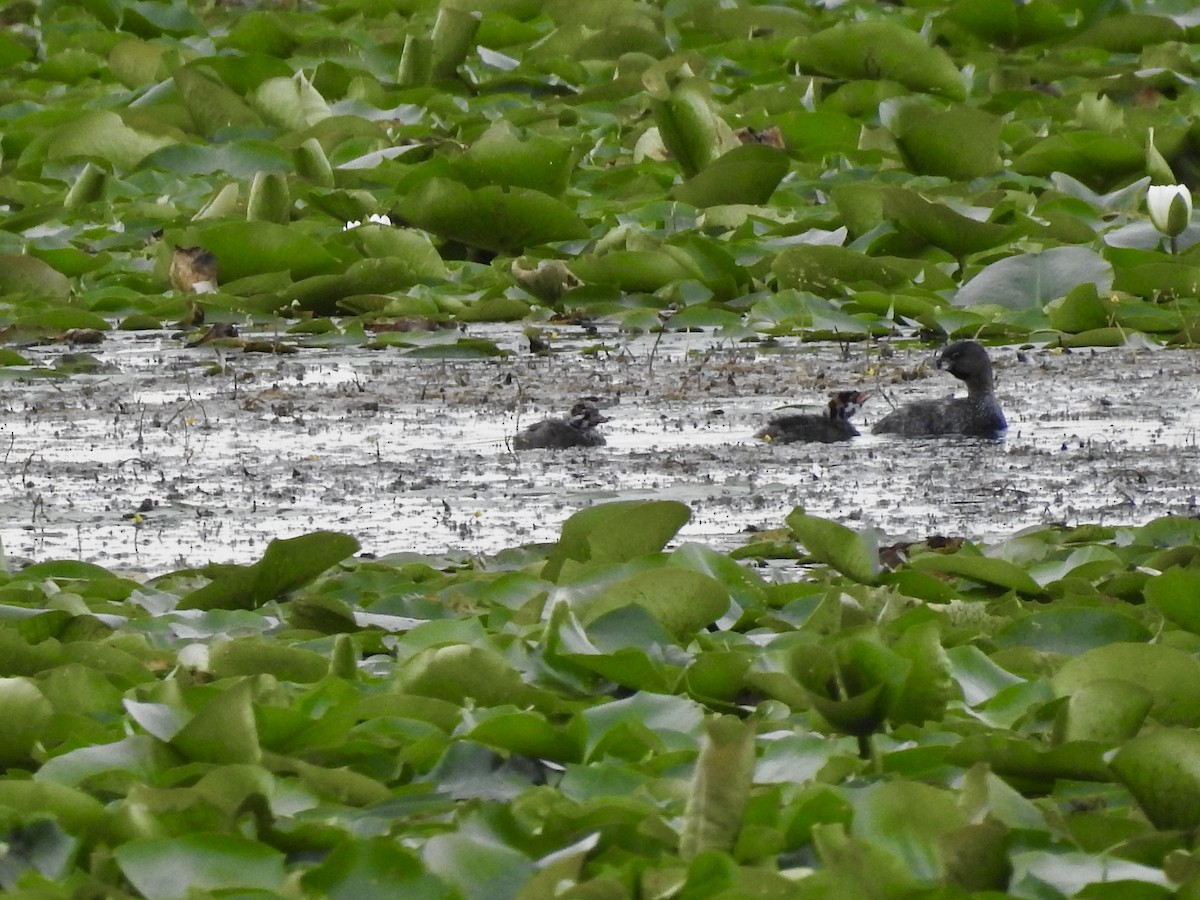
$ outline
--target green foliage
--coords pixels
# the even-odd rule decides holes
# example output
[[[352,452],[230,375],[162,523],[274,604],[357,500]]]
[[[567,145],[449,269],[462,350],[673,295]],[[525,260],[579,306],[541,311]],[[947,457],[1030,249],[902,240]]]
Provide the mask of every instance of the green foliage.
[[[0,637],[0,699],[5,715],[0,813],[12,847],[0,874],[7,890],[32,878],[97,879],[110,893],[129,883],[145,897],[283,891],[289,882],[329,896],[527,896],[548,884],[608,896],[617,884],[727,886],[729,890],[862,896],[864,877],[878,890],[1027,893],[1022,885],[1038,871],[1036,897],[1069,897],[1120,870],[1139,892],[1191,879],[1181,833],[1197,827],[1197,665],[1184,596],[1191,596],[1190,568],[1168,567],[1136,593],[1107,594],[1118,578],[1190,554],[1195,523],[1165,518],[1136,529],[1043,529],[1001,546],[918,552],[886,571],[863,536],[797,510],[787,522],[806,551],[826,565],[802,560],[780,581],[697,544],[665,549],[688,513],[680,504],[627,502],[592,506],[569,521],[557,546],[527,551],[515,568],[487,558],[445,568],[346,560],[352,540],[324,533],[273,544],[255,566],[206,569],[209,586],[182,593],[197,572],[159,578],[151,615],[138,587],[91,565],[46,562],[10,577]],[[944,580],[936,603],[922,602],[930,572]],[[800,853],[814,862],[798,882],[787,861]],[[103,846],[115,865],[97,872],[86,863]],[[186,609],[208,590],[232,602]],[[1064,857],[1072,860],[1071,888],[1054,880]]]
[[[470,323],[537,317],[545,305],[634,330],[661,327],[655,312],[676,305],[668,326],[858,339],[887,333],[1054,337],[1066,346],[1122,345],[1139,331],[1163,341],[1193,344],[1200,276],[1185,254],[1200,235],[1190,223],[1168,242],[1153,228],[1144,207],[1146,184],[1192,183],[1194,101],[1180,86],[1194,77],[1186,23],[1166,10],[973,0],[939,0],[906,7],[838,3],[802,9],[738,2],[727,7],[512,3],[354,3],[275,12],[117,1],[59,5],[0,40],[0,69],[10,101],[0,148],[0,232],[9,235],[0,280],[11,320],[30,302],[70,303],[101,314],[113,288],[129,292],[124,313],[155,315],[168,267],[144,274],[145,246],[162,230],[169,244],[202,247],[218,258],[220,304],[248,317],[329,317],[349,341],[366,339],[361,319],[389,318],[436,285],[441,319]],[[522,254],[563,263],[572,274],[533,306],[487,306],[525,287],[507,259],[494,268],[476,263]],[[404,245],[384,250],[342,230],[371,216],[389,216]],[[823,297],[797,314],[780,314],[791,290]]]

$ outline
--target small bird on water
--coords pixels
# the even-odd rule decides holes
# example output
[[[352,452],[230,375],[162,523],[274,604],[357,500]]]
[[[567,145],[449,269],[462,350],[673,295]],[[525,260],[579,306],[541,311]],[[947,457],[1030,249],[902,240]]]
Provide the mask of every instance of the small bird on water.
[[[765,427],[756,434],[759,439],[775,443],[802,442],[815,442],[830,443],[848,440],[860,434],[850,421],[870,394],[863,392],[847,390],[832,393],[825,412],[818,414],[791,414],[772,418]]]
[[[564,449],[574,447],[592,447],[606,445],[605,437],[597,430],[597,426],[610,420],[600,412],[595,398],[584,398],[574,404],[568,417],[544,420],[528,427],[513,437],[512,444],[514,450],[547,449]]]

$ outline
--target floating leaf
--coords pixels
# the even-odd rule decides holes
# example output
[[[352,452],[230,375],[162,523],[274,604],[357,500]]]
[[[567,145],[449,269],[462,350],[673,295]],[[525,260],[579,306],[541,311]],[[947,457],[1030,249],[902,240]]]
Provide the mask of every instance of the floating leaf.
[[[393,840],[384,837],[346,839],[336,845],[320,864],[306,872],[300,881],[306,891],[334,900],[361,900],[367,896],[384,900],[446,900],[448,888],[427,871],[416,855]]]
[[[347,535],[331,532],[316,532],[289,539],[277,539],[270,542],[261,560],[252,565],[220,567],[209,584],[187,594],[179,601],[178,609],[252,609],[304,585],[336,563],[353,554],[359,547],[357,540]]]
[[[729,607],[729,593],[717,580],[701,573],[675,567],[648,569],[610,586],[576,610],[584,625],[606,613],[629,604],[635,604],[647,610],[681,643],[685,643],[699,630],[717,620]]]
[[[721,716],[706,721],[704,737],[694,772],[685,810],[680,845],[680,856],[687,861],[708,850],[731,851],[740,832],[753,781],[755,757],[755,729],[752,723],[732,716]]]
[[[301,131],[327,118],[332,114],[327,104],[302,71],[289,78],[272,78],[261,83],[249,98],[254,107],[269,121],[286,129]]]
[[[487,184],[525,187],[559,197],[566,191],[572,171],[572,149],[566,142],[540,135],[520,132],[509,122],[500,120],[489,127],[456,162],[456,169],[461,172],[464,182],[475,187]]]
[[[187,722],[171,739],[170,743],[188,758],[201,762],[230,764],[259,762],[262,755],[251,697],[251,683],[247,680],[239,680],[231,686],[220,691]]]
[[[1046,652],[1075,656],[1093,648],[1122,641],[1130,642],[1150,640],[1151,633],[1143,624],[1132,617],[1110,609],[1060,608],[1040,611],[1016,619],[996,634],[996,641],[1001,646],[1024,645]]]
[[[70,296],[71,290],[70,280],[41,260],[33,257],[13,254],[0,254],[0,293],[7,295],[25,295],[33,298],[64,299]]]
[[[1059,742],[1078,741],[1090,741],[1112,744],[1124,742],[1137,734],[1153,704],[1153,698],[1149,691],[1134,683],[1116,679],[1097,679],[1077,688],[1069,697],[1067,703],[1061,710],[1055,734]]]
[[[664,248],[652,250],[615,250],[596,255],[578,257],[571,262],[571,271],[586,284],[612,284],[627,292],[639,292],[652,293],[670,284],[695,276],[689,261],[684,261]]]
[[[956,106],[949,109],[940,109],[920,103],[899,101],[899,107],[888,123],[911,169],[918,174],[939,175],[958,180],[967,181],[998,172],[1003,167],[999,151],[1002,121],[995,116],[976,107]]]
[[[1113,266],[1093,250],[1081,247],[1057,247],[1044,251],[1003,258],[987,266],[968,281],[953,298],[954,305],[963,307],[987,304],[996,304],[1014,309],[1040,307],[1049,301],[1066,295],[1079,285],[1089,282],[1094,284],[1098,292],[1107,293],[1113,286]]]
[[[933,93],[960,100],[965,99],[965,85],[961,74],[943,50],[931,46],[916,32],[894,22],[865,21],[839,24],[811,36],[799,39],[790,47],[802,68],[840,78],[887,79],[900,83],[913,90]]]
[[[0,678],[0,715],[7,724],[0,738],[0,766],[15,767],[27,762],[30,753],[54,712],[50,703],[34,683],[24,678]]]
[[[652,101],[652,107],[662,142],[688,178],[693,178],[733,145],[732,138],[728,127],[718,114],[706,83],[698,78],[687,78],[672,88],[667,99]]]
[[[893,186],[882,194],[882,211],[884,216],[896,220],[900,226],[959,258],[994,247],[1012,238],[1013,229],[968,217],[941,203],[934,202],[913,191]]]
[[[880,573],[878,546],[872,534],[857,532],[838,523],[805,514],[802,508],[797,507],[787,516],[788,527],[813,557],[832,566],[852,579],[867,584],[874,583]]]
[[[1053,684],[1058,695],[1067,696],[1097,680],[1116,678],[1139,686],[1148,692],[1153,700],[1152,715],[1166,725],[1195,726],[1200,723],[1200,662],[1189,654],[1169,646],[1141,643],[1112,643],[1086,652],[1067,661],[1054,676]]]
[[[230,282],[253,275],[289,270],[295,279],[336,271],[338,262],[320,243],[295,229],[269,222],[225,222],[197,228],[195,241],[216,256],[223,282]]]
[[[1191,568],[1172,567],[1165,572],[1149,579],[1145,586],[1145,599],[1151,604],[1159,608],[1171,620],[1194,634],[1200,634],[1200,609],[1197,609],[1196,599],[1200,594],[1200,572]]]
[[[425,181],[405,199],[404,214],[411,223],[426,230],[468,245],[498,252],[517,252],[525,248],[550,242],[585,238],[588,234],[586,226],[566,204],[539,191],[517,187],[506,189],[496,186],[487,186],[474,191],[458,181],[435,177]]]
[[[283,889],[285,876],[284,855],[279,851],[240,835],[212,834],[190,834],[175,838],[157,838],[133,840],[115,847],[114,856],[122,873],[147,900],[182,900],[193,893],[238,889],[242,891],[255,890],[277,893]]]
[[[1200,825],[1200,735],[1191,729],[1165,728],[1156,730],[1127,742],[1113,758],[1112,767],[1134,796],[1149,819],[1160,829],[1192,829]]]
[[[673,188],[671,193],[674,198],[697,207],[705,207],[726,204],[766,204],[788,170],[788,159],[782,151],[763,145],[744,145],[728,151],[710,163],[682,184]]]
[[[327,657],[312,651],[247,636],[215,641],[210,647],[208,669],[215,678],[223,678],[257,674],[269,674],[282,681],[309,683],[318,681],[328,673],[330,663]]]
[[[118,169],[130,169],[151,153],[177,142],[175,138],[162,135],[152,135],[127,126],[116,112],[104,110],[83,113],[74,121],[52,130],[46,137],[46,157],[52,159],[63,159],[83,157],[102,159]]]
[[[239,95],[224,85],[210,68],[197,65],[177,69],[171,76],[196,127],[202,135],[210,135],[223,127],[254,126],[261,124],[259,117],[242,99]]]
[[[555,582],[566,568],[578,568],[569,564],[596,564],[628,561],[661,550],[690,517],[690,510],[684,504],[673,501],[621,501],[597,505],[577,512],[564,522],[559,540],[540,577]]]

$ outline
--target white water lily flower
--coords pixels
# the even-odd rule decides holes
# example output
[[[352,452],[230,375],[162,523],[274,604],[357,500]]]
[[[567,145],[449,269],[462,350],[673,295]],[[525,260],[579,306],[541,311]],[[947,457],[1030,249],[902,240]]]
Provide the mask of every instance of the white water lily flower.
[[[371,214],[367,220],[367,224],[378,224],[391,226],[392,222],[387,215]],[[343,231],[347,231],[362,225],[363,223],[357,220],[352,220],[345,223]]]
[[[1156,229],[1165,235],[1173,237],[1183,232],[1190,222],[1193,206],[1191,194],[1185,185],[1154,185],[1149,187],[1147,193],[1147,204],[1151,220]]]

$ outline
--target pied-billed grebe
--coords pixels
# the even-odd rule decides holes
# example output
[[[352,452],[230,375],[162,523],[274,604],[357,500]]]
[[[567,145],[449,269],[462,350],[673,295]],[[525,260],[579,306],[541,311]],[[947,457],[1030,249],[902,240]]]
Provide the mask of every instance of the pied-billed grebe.
[[[1006,419],[993,393],[993,379],[991,362],[984,348],[974,341],[964,340],[946,346],[937,357],[936,365],[964,382],[968,390],[967,396],[962,398],[922,401],[911,403],[892,412],[875,424],[872,432],[914,436],[958,434],[991,437],[997,436],[1007,428]]]
[[[603,446],[606,442],[604,436],[597,430],[597,426],[610,420],[598,408],[594,398],[584,398],[573,406],[567,418],[547,419],[530,426],[513,437],[512,445],[515,450],[546,449],[560,449],[579,447]]]
[[[771,442],[785,443],[790,442],[818,442],[829,443],[852,439],[860,433],[849,421],[867,397],[867,393],[855,391],[840,391],[831,394],[827,411],[821,414],[792,414],[773,418],[755,437]]]

